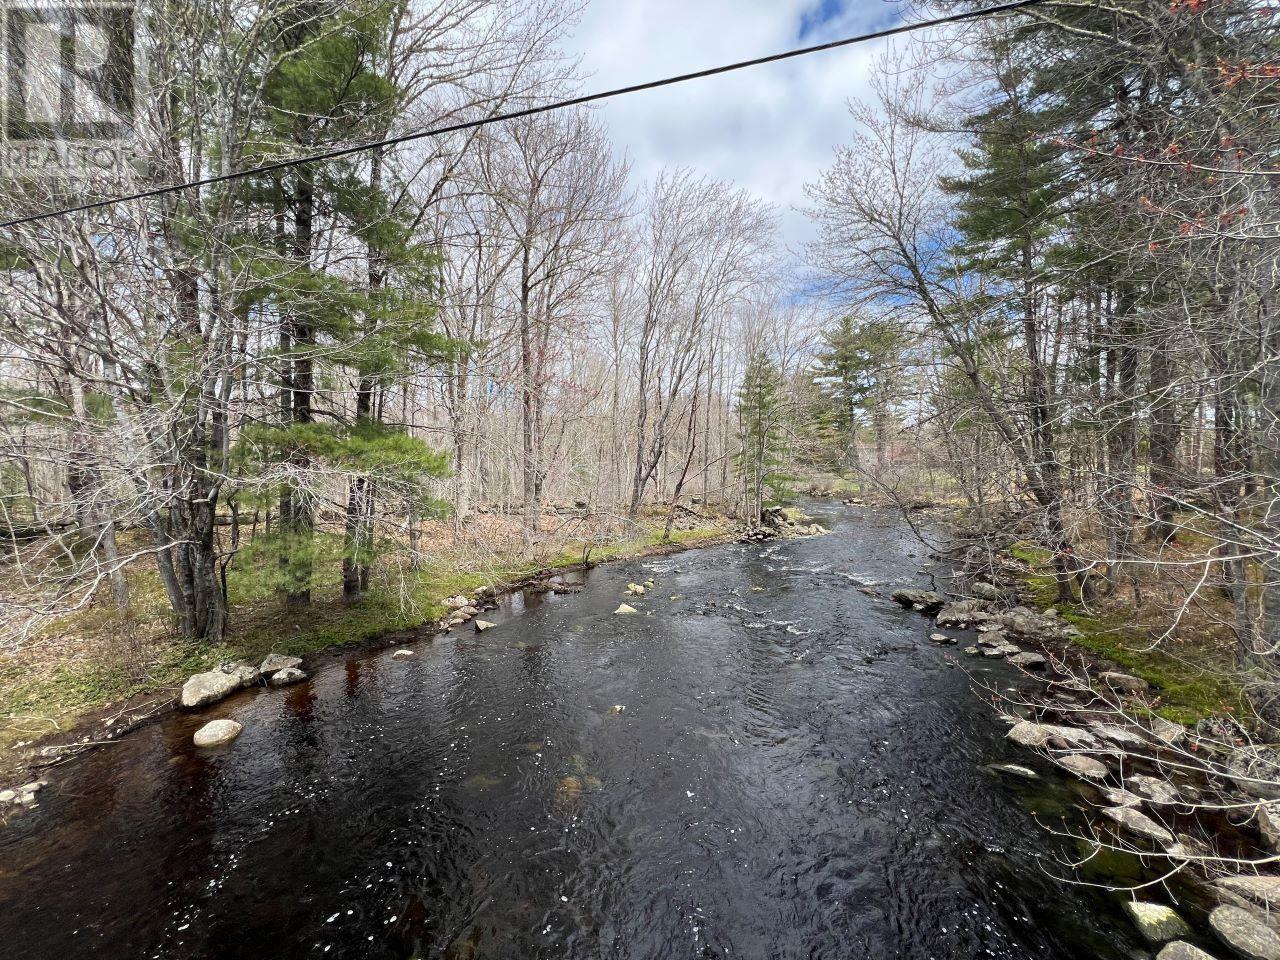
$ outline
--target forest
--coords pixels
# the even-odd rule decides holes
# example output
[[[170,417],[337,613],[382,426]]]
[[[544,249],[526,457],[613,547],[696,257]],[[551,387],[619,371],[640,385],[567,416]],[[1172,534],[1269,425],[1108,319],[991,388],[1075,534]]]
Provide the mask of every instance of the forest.
[[[734,184],[678,167],[638,183],[593,107],[572,107],[475,127],[468,122],[569,98],[585,87],[563,45],[582,9],[569,0],[274,0],[230,5],[148,0],[137,11],[145,74],[128,169],[77,184],[75,201],[197,181],[215,182],[57,216],[25,219],[69,204],[62,186],[40,177],[10,178],[4,194],[0,478],[6,535],[3,666],[30,707],[29,660],[52,650],[125,692],[254,634],[278,639],[289,623],[360,610],[366,632],[429,618],[425,589],[466,573],[477,583],[555,562],[758,526],[766,508],[808,488],[871,502],[949,507],[988,553],[1020,565],[1033,590],[1087,618],[1133,621],[1174,676],[1212,676],[1212,708],[1242,691],[1268,717],[1276,690],[1280,562],[1275,521],[1277,462],[1276,194],[1276,23],[1271,10],[1248,0],[1053,0],[893,41],[880,55],[872,92],[848,105],[856,134],[806,179],[812,241],[787,250],[774,207]],[[461,130],[290,166],[291,158],[452,124]]]

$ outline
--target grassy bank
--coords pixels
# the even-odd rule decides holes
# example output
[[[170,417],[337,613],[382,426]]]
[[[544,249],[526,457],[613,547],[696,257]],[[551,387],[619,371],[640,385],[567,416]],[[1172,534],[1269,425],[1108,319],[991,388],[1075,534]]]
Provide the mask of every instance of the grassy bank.
[[[580,566],[586,554],[591,563],[634,557],[661,550],[716,542],[730,534],[727,522],[714,518],[673,531],[671,540],[663,540],[661,517],[654,516],[615,536],[598,532],[549,538],[532,550],[517,537],[494,531],[494,522],[463,537],[443,524],[436,532],[430,557],[412,569],[389,557],[376,566],[370,589],[357,603],[343,603],[337,577],[316,580],[312,605],[303,612],[286,612],[265,566],[272,561],[247,552],[227,574],[232,628],[223,644],[198,644],[175,637],[154,567],[141,562],[128,570],[132,600],[130,615],[121,617],[103,596],[85,610],[54,621],[16,651],[0,654],[0,767],[19,762],[22,747],[51,734],[61,734],[127,700],[130,716],[165,705],[185,678],[230,659],[259,660],[271,651],[303,657],[336,648],[366,644],[383,635],[432,623],[445,614],[444,599],[484,587],[518,584],[540,574]]]
[[[1234,659],[1234,640],[1222,626],[1224,619],[1200,605],[1187,608],[1173,636],[1164,636],[1170,619],[1170,605],[1161,601],[1162,593],[1153,587],[1142,605],[1125,596],[1102,599],[1088,605],[1060,603],[1049,551],[1022,542],[1011,549],[1011,555],[1028,567],[1023,583],[1038,609],[1055,607],[1063,619],[1077,627],[1082,634],[1074,643],[1093,653],[1118,663],[1125,671],[1146,680],[1157,689],[1156,711],[1172,721],[1189,724],[1209,715],[1226,712],[1238,713],[1245,702]]]

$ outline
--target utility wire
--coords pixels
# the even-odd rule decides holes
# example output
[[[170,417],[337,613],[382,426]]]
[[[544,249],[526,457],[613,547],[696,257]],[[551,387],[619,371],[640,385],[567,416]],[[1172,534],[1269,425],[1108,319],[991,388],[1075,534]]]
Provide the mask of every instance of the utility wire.
[[[475,120],[424,129],[382,139],[332,149],[233,172],[113,197],[0,222],[1,229],[110,206],[120,203],[163,196],[185,190],[215,185],[243,178],[352,155],[380,147],[387,147],[527,117],[760,66],[943,25],[952,24],[1020,10],[1042,3],[1047,0],[1014,0],[1006,3],[912,23],[707,69],[585,95]]]

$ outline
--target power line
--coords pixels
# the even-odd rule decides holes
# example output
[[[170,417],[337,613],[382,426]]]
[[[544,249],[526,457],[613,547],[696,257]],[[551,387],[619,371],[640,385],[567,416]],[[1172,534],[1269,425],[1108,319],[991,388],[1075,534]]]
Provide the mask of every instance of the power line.
[[[617,88],[474,120],[425,129],[270,163],[247,169],[95,201],[0,222],[1,229],[110,206],[120,203],[163,196],[185,190],[220,184],[238,179],[352,155],[380,147],[387,147],[550,112],[778,62],[916,31],[1020,10],[1042,3],[1047,0],[1013,0],[1006,3],[885,29],[829,42],[652,81]]]

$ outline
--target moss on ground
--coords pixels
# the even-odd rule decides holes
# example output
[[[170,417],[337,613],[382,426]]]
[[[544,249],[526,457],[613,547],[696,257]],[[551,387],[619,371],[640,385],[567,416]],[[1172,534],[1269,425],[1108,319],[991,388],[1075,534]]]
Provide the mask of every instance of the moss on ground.
[[[1212,714],[1240,711],[1245,699],[1228,645],[1202,635],[1194,639],[1159,639],[1154,627],[1144,626],[1132,605],[1126,607],[1061,603],[1049,551],[1028,543],[1017,543],[1008,551],[1029,567],[1023,583],[1038,608],[1055,607],[1062,618],[1080,630],[1077,645],[1119,664],[1126,671],[1156,686],[1159,698],[1156,712],[1172,721],[1189,724]]]

